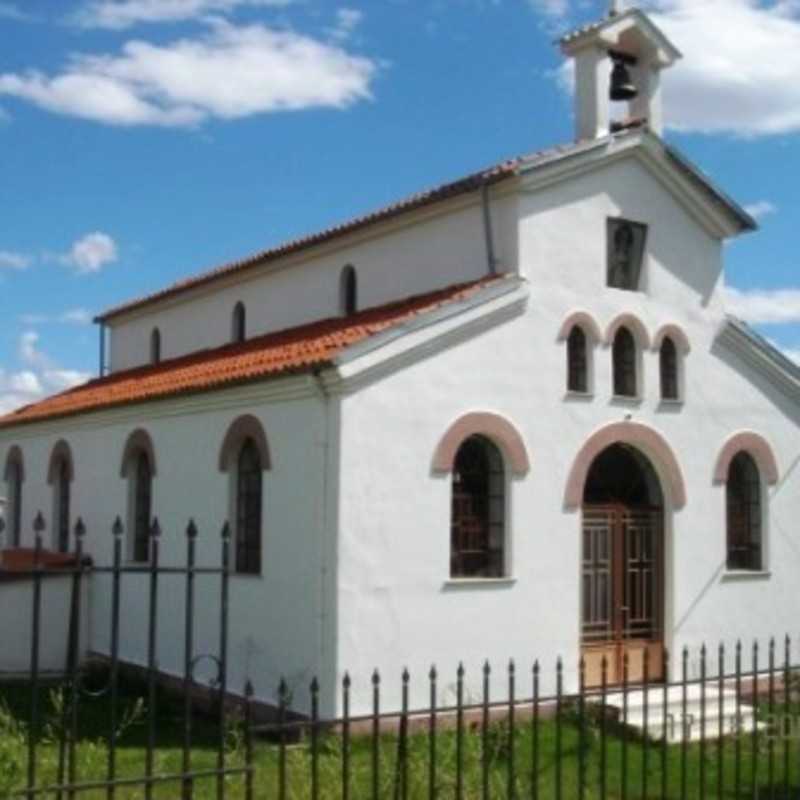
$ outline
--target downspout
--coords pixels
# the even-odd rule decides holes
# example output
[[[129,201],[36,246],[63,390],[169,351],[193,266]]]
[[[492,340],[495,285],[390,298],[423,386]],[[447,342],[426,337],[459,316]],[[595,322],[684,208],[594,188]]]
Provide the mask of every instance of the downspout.
[[[106,330],[105,323],[101,320],[99,323],[100,334],[99,339],[99,377],[103,377],[105,373],[105,348]]]
[[[483,218],[487,263],[489,275],[495,275],[497,264],[495,252],[491,215],[489,189],[489,184],[484,181],[481,191]]]
[[[321,368],[312,368],[312,377],[316,388],[323,404],[324,422],[322,448],[322,499],[320,553],[319,616],[320,623],[318,648],[320,668],[324,668],[325,639],[327,619],[325,611],[325,596],[328,568],[326,561],[327,536],[329,525],[329,505],[328,496],[329,478],[330,428],[330,394],[321,375]],[[335,710],[335,688],[331,700]],[[336,686],[336,678],[334,674],[333,685]],[[323,693],[325,688],[323,683]]]

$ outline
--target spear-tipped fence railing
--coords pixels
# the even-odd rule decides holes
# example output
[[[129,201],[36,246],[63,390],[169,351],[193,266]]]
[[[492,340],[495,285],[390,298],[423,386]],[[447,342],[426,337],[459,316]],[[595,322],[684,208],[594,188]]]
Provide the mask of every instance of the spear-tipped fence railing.
[[[718,798],[800,798],[800,663],[792,662],[799,648],[790,636],[768,641],[760,659],[759,641],[679,650],[672,659],[665,649],[621,647],[618,658],[580,659],[574,670],[560,658],[524,669],[512,660],[502,668],[459,662],[449,675],[437,665],[416,676],[404,668],[396,677],[375,672],[359,681],[346,672],[332,692],[330,676],[313,677],[306,690],[281,679],[274,692],[263,686],[259,695],[277,698],[271,722],[255,721],[255,690],[251,681],[229,696],[230,528],[223,526],[219,566],[197,566],[197,529],[192,521],[185,530],[186,556],[183,566],[164,566],[161,557],[162,526],[154,520],[149,534],[147,563],[124,563],[124,527],[118,518],[112,526],[113,565],[101,567],[86,560],[86,527],[80,519],[75,526],[73,564],[53,567],[43,553],[44,517],[38,513],[34,522],[35,545],[31,569],[16,573],[32,581],[29,695],[25,733],[26,767],[11,797],[71,799],[86,794],[108,797],[193,797],[337,800],[506,798],[510,800],[591,800],[595,798]],[[184,602],[183,674],[180,683],[179,769],[160,769],[159,624],[166,580],[178,581]],[[139,775],[118,759],[124,683],[125,613],[133,591],[146,608],[146,662],[144,678],[143,761]],[[68,638],[58,725],[45,724],[41,638],[47,613],[45,581],[60,574],[69,585]],[[110,606],[106,683],[99,690],[89,686],[81,657],[84,590],[90,574],[108,577]],[[92,697],[103,697],[105,762],[101,770],[85,771],[79,759],[83,705]],[[217,669],[212,683],[216,704],[204,710],[213,730],[214,763],[197,755],[197,666],[210,661]],[[196,652],[196,596],[215,594],[219,616],[219,638],[216,653]],[[229,755],[230,707],[235,700],[241,708],[237,756]],[[55,750],[56,768],[41,769],[43,749]],[[424,698],[422,706],[413,705],[411,697]]]
[[[228,695],[228,627],[231,536],[227,523],[222,529],[220,566],[197,566],[195,560],[196,523],[190,521],[186,530],[186,561],[184,566],[164,566],[160,560],[161,526],[154,518],[148,537],[148,562],[124,563],[123,522],[117,517],[112,526],[112,566],[98,566],[85,557],[86,526],[79,517],[74,527],[74,557],[67,563],[63,558],[54,563],[45,557],[43,537],[47,525],[40,511],[33,522],[34,544],[31,568],[13,568],[14,579],[28,579],[32,582],[31,605],[30,660],[28,679],[29,702],[26,723],[26,763],[23,786],[10,788],[8,796],[30,799],[48,797],[71,799],[88,792],[102,793],[111,800],[123,789],[125,798],[142,797],[150,800],[159,787],[172,786],[184,798],[193,798],[196,782],[214,782],[216,799],[225,800],[230,780],[238,776],[243,786],[237,797],[254,798],[252,728],[254,691],[248,680],[238,700],[243,721],[243,757],[230,764],[226,758],[230,726],[226,711],[233,700]],[[122,680],[121,638],[126,633],[122,613],[127,580],[134,575],[147,578],[147,648],[144,758],[140,774],[120,773],[118,758],[120,725],[123,705],[120,695]],[[158,684],[160,679],[158,649],[159,589],[164,578],[183,580],[185,610],[181,770],[158,771],[159,727]],[[67,650],[60,690],[57,726],[45,719],[43,693],[53,686],[52,677],[43,673],[41,659],[44,615],[62,612],[45,606],[44,582],[58,576],[70,582]],[[109,652],[104,662],[104,685],[99,688],[88,685],[91,664],[81,663],[81,647],[86,634],[81,630],[83,590],[90,575],[107,575],[110,579]],[[200,661],[215,664],[217,676],[209,682],[216,697],[216,757],[213,767],[192,767],[194,700],[199,684],[195,674]],[[219,645],[216,653],[197,653],[194,644],[196,580],[217,577],[219,613]],[[79,753],[82,715],[86,702],[102,698],[106,723],[104,771],[81,774]],[[55,734],[56,761],[54,774],[41,775],[42,749]],[[43,737],[43,728],[49,728],[48,737]]]

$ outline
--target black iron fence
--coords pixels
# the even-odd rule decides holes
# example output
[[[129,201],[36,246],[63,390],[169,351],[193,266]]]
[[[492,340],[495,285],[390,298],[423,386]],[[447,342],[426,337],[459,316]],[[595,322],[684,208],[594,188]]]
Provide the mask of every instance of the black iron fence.
[[[15,568],[14,576],[31,581],[30,671],[13,692],[22,721],[0,732],[0,795],[24,798],[133,797],[328,799],[491,798],[554,800],[604,798],[800,798],[800,669],[790,637],[759,643],[682,650],[675,662],[662,650],[655,665],[649,648],[643,649],[632,681],[631,655],[621,654],[621,684],[610,686],[608,655],[591,672],[582,658],[575,672],[566,672],[564,662],[520,668],[512,662],[495,671],[487,661],[477,676],[468,676],[463,664],[449,677],[432,668],[415,682],[428,698],[421,706],[410,704],[412,677],[406,670],[398,677],[399,701],[381,702],[385,683],[377,671],[370,677],[367,707],[347,673],[340,682],[336,720],[321,716],[320,682],[312,680],[306,698],[298,698],[283,679],[277,689],[272,721],[255,720],[254,686],[228,687],[228,640],[230,532],[223,527],[219,567],[196,565],[196,526],[191,522],[186,531],[186,565],[161,566],[159,559],[160,524],[152,524],[148,564],[123,564],[122,522],[113,524],[113,565],[104,568],[84,559],[84,525],[77,521],[73,563],[53,567],[43,556],[41,514],[35,521],[36,544],[30,568]],[[147,663],[140,673],[136,747],[127,742],[129,677],[120,655],[121,585],[132,574],[146,577]],[[71,582],[68,641],[64,673],[55,685],[40,670],[44,580],[60,575]],[[168,699],[162,690],[158,656],[159,627],[161,583],[166,576],[183,581],[184,607],[183,675]],[[82,585],[93,574],[110,576],[110,646],[99,679],[81,658]],[[215,576],[219,632],[218,652],[198,654],[195,647],[195,597],[203,576]],[[195,669],[201,659],[216,664],[212,701],[199,709]],[[100,728],[92,744],[93,761],[84,758],[87,725]],[[442,681],[454,677],[452,702],[442,702]],[[17,739],[23,751],[4,755],[3,737]],[[91,700],[101,709],[87,722],[85,708]],[[162,750],[170,750],[172,761],[158,762]],[[169,724],[175,724],[174,736],[164,741]],[[308,711],[302,716],[292,707],[298,704]]]

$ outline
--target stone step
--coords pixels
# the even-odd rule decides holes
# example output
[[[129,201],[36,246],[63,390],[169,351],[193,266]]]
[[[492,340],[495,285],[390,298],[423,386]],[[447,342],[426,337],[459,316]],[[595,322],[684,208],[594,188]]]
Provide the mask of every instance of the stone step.
[[[640,733],[645,735],[644,710],[647,703],[647,722],[646,733],[649,738],[661,740],[664,734],[664,722],[666,716],[667,742],[678,743],[685,739],[691,742],[698,741],[702,738],[717,739],[721,726],[723,736],[752,733],[755,725],[760,730],[766,728],[765,723],[756,722],[753,707],[743,703],[737,708],[735,691],[727,688],[720,691],[717,683],[705,685],[705,694],[700,685],[687,685],[685,704],[683,686],[671,686],[667,688],[665,704],[664,687],[654,686],[644,689],[634,689],[627,692],[627,708],[623,719],[624,696],[622,692],[612,692],[605,696],[605,707],[613,708],[619,720]],[[601,698],[594,698],[592,702],[599,702]]]

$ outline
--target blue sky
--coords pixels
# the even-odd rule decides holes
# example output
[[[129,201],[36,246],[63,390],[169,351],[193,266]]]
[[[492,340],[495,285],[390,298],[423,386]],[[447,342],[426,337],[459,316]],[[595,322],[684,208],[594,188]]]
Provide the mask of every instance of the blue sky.
[[[552,43],[557,34],[607,12],[604,0],[262,0],[0,0],[0,316],[0,412],[83,379],[97,369],[97,331],[88,321],[95,312],[193,273],[319,228],[511,156],[572,139],[571,100],[560,79],[561,58]],[[793,357],[800,359],[800,295],[795,238],[800,202],[800,6],[792,0],[649,0],[645,5],[686,56],[666,79],[667,137],[758,217],[763,229],[726,247],[731,307]]]

